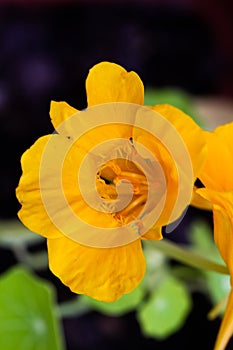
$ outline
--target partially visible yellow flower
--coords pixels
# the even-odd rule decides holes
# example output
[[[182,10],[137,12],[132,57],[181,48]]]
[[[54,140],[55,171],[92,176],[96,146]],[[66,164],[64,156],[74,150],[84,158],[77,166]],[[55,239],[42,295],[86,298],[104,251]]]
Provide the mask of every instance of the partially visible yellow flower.
[[[218,127],[212,132],[206,132],[206,136],[208,149],[208,154],[206,162],[199,177],[205,187],[197,190],[197,193],[210,202],[213,208],[214,230],[214,238],[217,246],[223,259],[228,266],[231,278],[231,285],[232,287],[233,269],[233,123],[229,123]],[[231,291],[228,300],[228,302],[220,329],[215,346],[215,350],[224,350],[233,332],[233,291]]]
[[[122,180],[127,180],[131,182],[133,190],[133,196],[130,203],[123,209],[116,212],[101,212],[87,205],[79,189],[77,175],[80,165],[89,149],[108,140],[120,138],[127,141],[130,152],[134,152],[134,143],[138,142],[150,151],[158,161],[163,169],[166,183],[166,196],[163,210],[157,221],[149,231],[124,245],[104,248],[84,245],[68,237],[62,232],[48,213],[42,198],[41,191],[47,191],[55,198],[58,190],[55,185],[58,174],[51,172],[47,178],[41,178],[41,166],[46,148],[49,142],[53,143],[54,158],[59,158],[63,148],[64,142],[68,142],[58,127],[72,116],[80,127],[85,123],[85,112],[80,112],[64,102],[53,102],[51,104],[50,116],[54,127],[59,133],[42,137],[28,150],[24,153],[21,160],[23,173],[16,191],[18,200],[23,205],[18,214],[22,222],[31,230],[47,238],[50,270],[66,285],[75,293],[85,294],[99,300],[110,302],[117,300],[123,294],[131,292],[140,282],[144,275],[146,266],[141,243],[141,239],[153,239],[158,240],[162,238],[161,227],[171,222],[171,214],[176,203],[180,185],[185,188],[185,184],[179,183],[179,179],[176,162],[172,159],[171,151],[166,148],[159,139],[155,138],[147,131],[133,125],[120,124],[112,125],[105,124],[91,130],[80,137],[69,150],[63,165],[61,181],[64,189],[64,194],[67,202],[74,213],[93,227],[116,228],[132,222],[142,211],[148,198],[148,184],[144,173],[134,162],[127,159],[128,155],[126,150],[119,150],[126,152],[125,159],[118,157],[103,164],[95,175],[96,181],[95,185],[100,196],[110,204],[117,198],[116,186]],[[143,105],[144,95],[143,85],[138,75],[134,72],[128,72],[116,63],[102,62],[91,69],[86,81],[86,86],[88,107],[115,102]],[[192,119],[176,108],[168,105],[158,105],[145,110],[151,113],[151,108],[168,121],[178,133],[190,156],[193,172],[191,176],[185,180],[192,186],[202,167],[205,155],[205,142],[201,130]],[[72,224],[63,207],[59,207],[58,203],[54,199],[54,217],[62,221],[71,229]],[[161,197],[159,176],[156,171],[149,175],[154,178],[155,203],[160,200],[155,196]],[[85,237],[89,233],[81,226],[72,228]],[[176,216],[186,208],[182,206]],[[179,161],[182,162],[182,154],[179,154]],[[83,176],[85,181],[85,172]]]

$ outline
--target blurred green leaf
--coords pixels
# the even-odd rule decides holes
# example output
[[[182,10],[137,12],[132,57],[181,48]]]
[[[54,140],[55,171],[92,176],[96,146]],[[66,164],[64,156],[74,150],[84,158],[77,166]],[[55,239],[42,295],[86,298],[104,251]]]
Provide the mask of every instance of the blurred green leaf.
[[[101,302],[85,296],[80,297],[78,302],[82,302],[89,306],[92,309],[100,312],[107,315],[116,316],[120,316],[137,308],[144,296],[144,291],[140,284],[136,289],[134,289],[131,293],[123,295],[121,298],[116,301],[111,303]]]
[[[187,316],[191,309],[192,305],[191,299],[188,291],[183,283],[173,277],[166,277],[164,280],[151,295],[147,301],[143,303],[138,311],[137,317],[143,332],[146,336],[154,337],[160,339],[164,339],[181,328]]]
[[[152,106],[158,104],[169,104],[174,106],[180,109],[185,113],[192,117],[200,126],[204,127],[204,122],[200,116],[195,109],[191,95],[184,91],[180,89],[170,88],[155,88],[149,87],[145,89],[145,100],[144,104]]]
[[[230,285],[230,276],[215,273],[211,272],[206,272],[206,281],[209,294],[214,305],[217,304],[223,300],[229,293],[231,288]],[[223,309],[222,312],[224,311]]]
[[[222,262],[222,259],[214,242],[213,237],[213,233],[211,228],[209,224],[203,220],[197,220],[192,223],[190,230],[189,236],[189,240],[191,244],[193,249],[200,253],[204,255],[209,255],[210,253],[212,260],[213,260],[217,262]]]
[[[83,300],[83,296],[77,295],[79,296],[75,296],[73,299],[65,301],[64,301],[58,305],[60,314],[62,318],[65,318],[78,317],[90,312],[92,310],[91,306],[87,305],[87,301],[86,303],[85,298]]]
[[[143,287],[148,291],[153,291],[164,277],[165,275],[170,273],[169,258],[158,250],[154,248],[150,241],[143,241],[143,249],[146,260],[146,273],[142,282],[141,282]]]
[[[193,249],[202,254],[211,257],[212,260],[220,263],[225,264],[214,242],[212,230],[210,226],[204,221],[198,220],[192,224],[190,231],[190,241],[192,245]],[[213,304],[217,304],[226,297],[230,290],[230,276],[216,273],[205,270],[203,270],[205,281],[205,287],[207,287],[207,291],[209,294]]]
[[[0,222],[0,245],[4,247],[5,248],[11,248],[12,246],[25,245],[35,244],[39,242],[43,241],[44,238],[39,235],[32,232],[25,227],[19,220],[15,219],[13,220],[8,221],[2,220]]]
[[[59,323],[57,310],[55,314],[55,299],[54,292],[51,286],[20,267],[16,267],[1,277],[0,282],[0,349],[11,350],[60,350],[64,349],[64,345],[61,328]]]

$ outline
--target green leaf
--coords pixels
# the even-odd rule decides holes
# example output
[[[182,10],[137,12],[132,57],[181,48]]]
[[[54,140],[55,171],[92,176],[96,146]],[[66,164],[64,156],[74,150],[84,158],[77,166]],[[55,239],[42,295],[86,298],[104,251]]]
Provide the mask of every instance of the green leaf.
[[[166,274],[170,273],[169,260],[167,256],[162,253],[157,249],[154,248],[151,241],[143,241],[143,249],[144,255],[146,259],[146,273],[141,283],[144,288],[145,289],[150,292],[154,290],[157,286],[164,278],[165,274]]]
[[[116,301],[111,303],[101,302],[91,298],[84,296],[80,297],[78,302],[82,302],[86,304],[92,309],[100,312],[107,315],[116,316],[120,316],[135,309],[139,304],[142,300],[144,296],[144,292],[143,288],[139,285],[136,289],[134,289],[131,293],[123,295],[121,298]]]
[[[164,339],[181,328],[192,306],[191,298],[184,284],[179,281],[179,280],[169,276],[163,281],[151,295],[148,300],[142,304],[138,312],[137,317],[144,335],[160,339]]]
[[[185,113],[192,117],[199,125],[205,127],[204,122],[200,116],[195,109],[192,97],[186,92],[184,90],[172,88],[162,88],[158,89],[150,87],[145,89],[145,100],[144,104],[152,106],[158,104],[169,104],[180,109]]]
[[[199,220],[194,222],[191,228],[190,233],[190,240],[192,245],[195,250],[203,254],[203,255],[211,257],[212,260],[220,263],[225,264],[222,259],[213,239],[213,234],[211,229],[209,225],[203,221]],[[207,287],[207,291],[211,299],[213,304],[217,304],[227,296],[230,291],[230,276],[228,275],[220,274],[204,270],[203,269],[203,273],[205,280],[205,287]]]
[[[32,232],[25,227],[19,220],[15,219],[14,220],[6,221],[1,220],[0,223],[0,245],[4,247],[5,248],[11,248],[20,245],[26,245],[35,244],[39,242],[43,241],[44,238],[39,235]]]
[[[58,318],[57,311],[55,314],[55,299],[53,290],[50,285],[41,280],[22,268],[16,267],[11,270],[1,277],[0,282],[0,349],[13,350],[60,350],[64,349],[62,333]]]
[[[206,280],[208,291],[209,294],[213,303],[213,304],[217,304],[226,297],[229,293],[231,288],[230,283],[230,276],[210,272],[206,272]]]
[[[197,220],[192,223],[190,230],[189,237],[189,239],[193,249],[202,254],[209,256],[211,256],[212,260],[216,261],[217,262],[223,262],[216,246],[213,239],[213,235],[212,230],[209,224],[203,220]]]

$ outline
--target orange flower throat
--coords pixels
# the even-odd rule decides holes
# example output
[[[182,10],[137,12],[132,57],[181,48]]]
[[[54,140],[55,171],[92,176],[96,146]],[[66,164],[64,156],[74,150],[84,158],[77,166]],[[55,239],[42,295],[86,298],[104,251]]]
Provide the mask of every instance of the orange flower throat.
[[[101,197],[109,202],[109,206],[117,200],[118,194],[116,189],[116,185],[120,182],[129,181],[131,184],[133,192],[132,198],[129,204],[123,209],[117,212],[112,211],[112,215],[117,222],[121,225],[127,224],[139,216],[141,211],[142,211],[147,200],[148,192],[148,185],[146,177],[143,173],[135,163],[129,160],[118,158],[106,163],[99,171],[96,176],[96,184],[97,190]]]

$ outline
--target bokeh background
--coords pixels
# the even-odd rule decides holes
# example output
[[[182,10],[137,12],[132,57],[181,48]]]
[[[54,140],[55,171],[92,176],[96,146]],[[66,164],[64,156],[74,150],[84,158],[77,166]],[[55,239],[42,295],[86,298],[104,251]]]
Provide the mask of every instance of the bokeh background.
[[[101,61],[109,61],[117,63],[129,70],[135,70],[140,76],[147,90],[151,88],[160,91],[165,88],[183,91],[191,96],[198,116],[202,118],[207,128],[212,128],[218,124],[233,120],[233,2],[225,0],[186,0],[102,1],[98,0],[60,1],[7,0],[0,2],[0,115],[1,135],[0,139],[1,159],[0,192],[0,218],[2,222],[15,218],[20,207],[15,197],[15,189],[21,174],[20,159],[23,152],[33,144],[38,137],[53,131],[49,116],[50,100],[65,101],[79,109],[86,107],[85,80],[89,69],[95,64]],[[212,322],[208,321],[206,315],[210,308],[210,301],[201,294],[193,293],[193,310],[182,329],[162,342],[143,336],[133,312],[118,318],[105,316],[96,311],[79,317],[65,318],[63,322],[67,350],[87,350],[96,348],[111,349],[125,348],[144,349],[212,349],[215,338],[220,322],[219,318]],[[59,301],[70,299],[72,293],[57,280],[49,271],[49,269],[39,273],[42,277],[50,280],[56,286]],[[16,262],[14,255],[9,250],[1,248],[0,272],[4,272]],[[198,215],[197,211],[191,208],[181,227],[189,225],[189,215]],[[177,240],[185,240],[180,229]],[[228,349],[233,349],[230,343]]]

